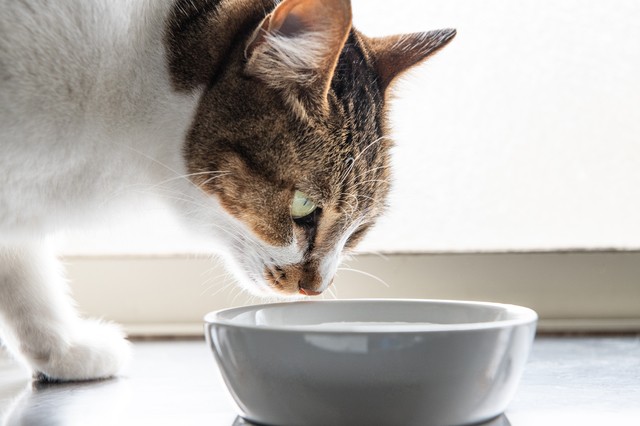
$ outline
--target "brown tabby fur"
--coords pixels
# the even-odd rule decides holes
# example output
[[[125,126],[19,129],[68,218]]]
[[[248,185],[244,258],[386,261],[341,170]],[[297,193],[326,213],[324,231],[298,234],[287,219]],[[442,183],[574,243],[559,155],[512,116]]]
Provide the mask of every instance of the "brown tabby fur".
[[[343,18],[330,33],[328,41],[339,47],[327,57],[328,70],[316,70],[320,78],[308,86],[294,82],[283,87],[283,82],[271,81],[267,70],[252,70],[250,63],[254,44],[263,43],[261,25],[265,28],[278,17],[273,0],[178,0],[166,35],[171,73],[176,91],[189,92],[201,87],[205,89],[184,147],[189,172],[226,171],[225,175],[213,180],[194,176],[194,182],[218,198],[225,209],[248,226],[264,241],[274,246],[290,245],[295,235],[305,254],[301,264],[265,267],[264,276],[276,291],[295,294],[301,289],[312,295],[322,283],[319,268],[321,259],[332,252],[341,239],[347,249],[352,249],[384,209],[390,183],[389,152],[392,143],[387,136],[386,97],[388,87],[397,75],[439,50],[456,34],[454,30],[375,39],[369,39],[351,27],[349,0],[286,0],[292,7],[329,8]],[[319,207],[311,217],[301,221],[292,220],[289,209],[295,189],[305,192]],[[302,23],[291,19],[295,28],[282,30],[297,35],[299,25],[320,26],[332,15],[302,11]]]

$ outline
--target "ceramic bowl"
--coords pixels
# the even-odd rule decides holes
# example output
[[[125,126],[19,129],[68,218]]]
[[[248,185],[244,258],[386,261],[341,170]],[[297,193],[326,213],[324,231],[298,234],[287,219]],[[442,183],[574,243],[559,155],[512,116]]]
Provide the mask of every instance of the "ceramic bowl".
[[[255,423],[278,426],[385,425],[451,426],[482,422],[500,415],[513,397],[522,374],[535,332],[537,314],[530,309],[512,305],[479,302],[377,299],[359,300],[311,301],[257,305],[212,312],[205,317],[206,336],[225,382],[243,417]]]

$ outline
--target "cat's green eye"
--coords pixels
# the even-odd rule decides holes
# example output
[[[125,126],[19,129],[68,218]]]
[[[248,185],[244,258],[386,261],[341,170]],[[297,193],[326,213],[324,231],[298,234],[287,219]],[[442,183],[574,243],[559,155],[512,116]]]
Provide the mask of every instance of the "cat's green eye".
[[[317,206],[314,202],[310,200],[308,196],[304,193],[296,190],[294,194],[290,209],[292,218],[295,219],[299,219],[307,216],[314,212]]]

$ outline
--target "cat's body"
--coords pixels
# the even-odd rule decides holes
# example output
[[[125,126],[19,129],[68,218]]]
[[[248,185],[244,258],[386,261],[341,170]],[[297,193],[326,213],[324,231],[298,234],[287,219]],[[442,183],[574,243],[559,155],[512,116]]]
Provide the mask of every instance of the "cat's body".
[[[149,185],[187,173],[182,154],[182,145],[198,101],[198,94],[178,93],[172,89],[164,46],[164,24],[171,10],[169,2],[116,0],[53,2],[31,2],[37,13],[29,8],[29,3],[3,0],[0,6],[0,79],[0,140],[2,144],[0,200],[0,239],[40,238],[47,233],[92,220],[88,217],[103,213],[96,206],[107,208],[121,196],[132,195],[131,184]],[[174,184],[188,191],[188,182],[178,179]]]
[[[137,0],[105,0],[54,2],[0,0],[0,333],[11,349],[48,378],[66,380],[99,378],[115,374],[127,357],[128,347],[116,327],[79,319],[66,295],[64,283],[54,258],[41,243],[50,233],[93,223],[118,208],[132,209],[142,194],[160,198],[187,227],[216,241],[244,286],[257,293],[316,294],[329,287],[344,247],[353,246],[383,209],[388,186],[388,142],[384,133],[384,91],[394,76],[437,50],[453,36],[452,31],[372,42],[352,29],[348,0],[286,0],[278,6],[267,0]]]

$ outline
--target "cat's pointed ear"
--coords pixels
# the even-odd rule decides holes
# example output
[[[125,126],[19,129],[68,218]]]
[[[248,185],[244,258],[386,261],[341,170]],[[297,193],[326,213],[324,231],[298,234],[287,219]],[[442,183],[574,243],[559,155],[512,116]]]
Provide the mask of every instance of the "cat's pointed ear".
[[[246,69],[249,74],[259,78],[275,88],[293,91],[292,95],[302,95],[304,102],[326,103],[327,92],[340,54],[351,29],[351,7],[350,0],[284,0],[264,20],[254,33],[252,38],[246,47],[245,54],[247,61]]]
[[[369,39],[370,45],[374,58],[375,67],[378,74],[381,87],[386,90],[397,76],[431,56],[449,43],[456,34],[456,29],[443,29],[427,32],[398,35]]]

